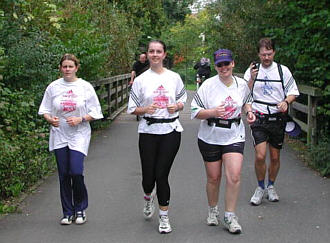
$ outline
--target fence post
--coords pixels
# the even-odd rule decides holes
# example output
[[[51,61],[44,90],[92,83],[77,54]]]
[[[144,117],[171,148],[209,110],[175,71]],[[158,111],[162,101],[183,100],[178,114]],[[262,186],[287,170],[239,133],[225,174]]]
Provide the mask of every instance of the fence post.
[[[118,78],[114,83],[116,84],[115,89],[116,98],[115,101],[115,106],[116,108],[114,109],[118,110],[118,87],[119,83]]]
[[[121,103],[124,103],[124,81],[126,80],[121,80]]]
[[[107,118],[110,117],[111,117],[111,84],[109,83],[110,84],[106,84],[107,98],[107,106],[108,114]]]
[[[308,133],[309,131],[308,138],[309,139],[308,144],[310,144],[315,145],[317,141],[317,124],[316,113],[317,101],[317,97],[314,97],[309,95],[308,98],[309,111],[308,114]]]

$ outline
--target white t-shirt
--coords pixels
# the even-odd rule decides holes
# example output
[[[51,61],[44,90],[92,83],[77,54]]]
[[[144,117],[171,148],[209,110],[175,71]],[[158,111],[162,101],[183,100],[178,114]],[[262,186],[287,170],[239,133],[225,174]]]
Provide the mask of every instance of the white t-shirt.
[[[59,117],[60,123],[59,127],[51,126],[50,130],[49,147],[50,151],[68,146],[71,150],[75,150],[80,152],[87,156],[91,133],[89,122],[83,122],[75,126],[69,126],[66,121],[66,118],[72,116],[77,117],[81,117],[87,114],[95,119],[99,119],[103,118],[101,109],[98,98],[92,85],[83,79],[79,79],[73,82],[68,82],[61,78],[48,85],[38,112],[39,115],[48,114]]]
[[[293,95],[298,96],[299,92],[295,81],[289,69],[285,66],[281,64],[283,75],[283,84],[279,82],[281,78],[279,73],[277,63],[273,62],[271,66],[265,69],[262,65],[259,66],[259,70],[254,84],[252,92],[254,100],[265,102],[272,104],[277,104],[283,101],[287,95]],[[258,111],[262,113],[268,114],[267,105],[253,102],[252,107],[254,111]],[[281,112],[276,106],[268,106],[271,114]],[[248,68],[244,75],[244,79],[249,82],[250,76],[250,68]],[[283,89],[283,85],[284,83],[284,91]]]
[[[220,80],[218,74],[206,80],[195,95],[191,104],[191,119],[195,118],[202,109],[211,109],[221,105],[222,102],[225,102],[226,108],[226,115],[221,119],[231,119],[240,117],[242,108],[245,103],[250,103],[252,102],[249,89],[246,82],[242,79],[238,77],[233,77],[234,80],[232,84],[228,87]],[[245,131],[242,119],[239,125],[235,122],[231,124],[231,128],[216,127],[215,124],[209,127],[207,120],[201,120],[201,121],[198,133],[198,138],[209,144],[222,145],[227,145],[239,142],[245,142]]]
[[[185,104],[187,97],[183,82],[178,74],[165,68],[163,73],[159,74],[149,69],[134,79],[129,100],[127,113],[132,114],[137,107],[144,107],[156,103],[162,107],[161,109],[157,109],[154,114],[145,114],[144,117],[149,117],[163,119],[168,119],[177,117],[180,112],[175,112],[174,114],[170,114],[167,109],[166,106],[170,104],[174,104],[180,102]],[[183,128],[180,123],[179,119],[177,119],[173,122],[169,123],[156,123],[148,125],[145,119],[142,118],[139,123],[138,130],[139,133],[159,134],[167,134],[175,130],[179,132],[183,132]]]

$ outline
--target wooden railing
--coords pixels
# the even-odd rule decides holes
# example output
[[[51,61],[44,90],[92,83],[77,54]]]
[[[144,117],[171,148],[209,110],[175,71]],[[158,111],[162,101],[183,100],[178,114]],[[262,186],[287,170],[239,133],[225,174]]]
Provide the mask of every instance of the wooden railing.
[[[298,124],[300,125],[301,129],[307,133],[307,144],[313,144],[313,145],[317,143],[317,103],[318,97],[322,96],[322,93],[320,89],[314,87],[303,85],[299,85],[298,88],[300,93],[304,95],[307,95],[308,99],[308,104],[306,105],[296,102],[296,101],[291,104],[289,108],[289,113]],[[298,119],[296,115],[296,111],[299,111],[304,113],[307,114],[307,123],[304,122]]]
[[[129,95],[129,88],[130,74],[128,73],[98,80],[96,81],[91,81],[91,83],[94,87],[98,94],[104,115],[106,119],[113,120],[117,116],[127,107],[127,103]]]

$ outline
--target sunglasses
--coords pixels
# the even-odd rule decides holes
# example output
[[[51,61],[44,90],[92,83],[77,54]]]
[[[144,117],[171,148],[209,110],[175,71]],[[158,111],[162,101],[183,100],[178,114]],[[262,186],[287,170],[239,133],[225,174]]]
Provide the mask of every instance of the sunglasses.
[[[230,65],[231,62],[227,61],[223,62],[221,62],[215,65],[218,67],[221,67]]]

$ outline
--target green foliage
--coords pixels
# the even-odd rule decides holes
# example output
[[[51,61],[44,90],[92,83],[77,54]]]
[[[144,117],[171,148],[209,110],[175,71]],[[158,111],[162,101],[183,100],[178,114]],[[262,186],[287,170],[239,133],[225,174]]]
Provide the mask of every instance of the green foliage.
[[[330,141],[329,137],[323,134],[320,139],[319,143],[317,146],[313,146],[310,148],[310,152],[311,156],[310,155],[311,160],[309,163],[309,165],[318,170],[321,174],[323,176],[329,177],[330,175]]]
[[[210,42],[210,47],[212,50],[216,50],[220,48],[225,48],[233,51],[236,66],[235,67],[235,72],[245,72],[246,69],[253,60],[258,60],[256,45],[258,41],[264,34],[263,32],[266,26],[272,26],[274,20],[269,17],[273,10],[275,4],[273,1],[255,0],[238,0],[236,1],[224,0],[222,1],[216,1],[208,6],[207,8],[211,16],[214,16],[212,21],[209,24],[212,31],[208,34],[212,42]]]
[[[9,203],[1,203],[0,201],[0,214],[12,213],[16,212],[17,208],[17,206],[8,204]]]
[[[167,32],[163,32],[161,39],[164,40],[168,47],[168,54],[174,57],[174,69],[178,71],[186,82],[194,82],[196,73],[192,68],[196,62],[202,57],[209,57],[212,61],[212,55],[213,51],[210,47],[209,42],[210,40],[208,34],[209,27],[209,23],[212,19],[212,16],[209,15],[207,11],[202,11],[197,15],[191,15],[186,17],[184,23],[177,22],[177,24],[170,27],[170,28]],[[202,33],[206,34],[206,37],[204,43],[201,37]]]
[[[41,85],[39,84],[47,83],[58,75],[57,61],[54,57],[59,56],[55,47],[51,47],[49,41],[50,36],[44,34],[39,32],[30,32],[25,36],[20,38],[20,42],[15,42],[11,44],[5,42],[5,37],[3,44],[6,48],[7,63],[3,73],[5,84],[14,88],[25,88],[25,89]]]
[[[193,0],[164,0],[163,3],[163,7],[167,20],[170,24],[174,24],[178,22],[182,22],[184,21],[186,16],[190,14],[191,14],[191,10],[188,7],[195,1]]]
[[[54,162],[51,158],[48,152],[48,145],[46,132],[48,129],[41,120],[36,117],[34,99],[33,95],[25,91],[12,91],[0,83],[0,173],[0,198],[5,198],[18,195],[54,168]]]
[[[139,47],[145,48],[150,39],[158,38],[161,34],[162,30],[166,23],[164,11],[162,5],[163,0],[142,0],[138,1],[132,0],[112,0],[108,2],[110,2],[113,4],[114,8],[119,10],[124,13],[127,19],[132,21],[133,28],[140,32]]]
[[[280,2],[273,13],[272,19],[281,19],[281,21],[277,21],[275,25],[266,29],[264,33],[275,39],[279,48],[277,52],[277,57],[279,61],[289,66],[299,84],[311,85],[322,89],[323,95],[318,104],[318,114],[322,116],[320,127],[329,126],[330,118],[330,106],[329,102],[330,94],[330,63],[327,61],[330,56],[329,40],[330,32],[330,14],[328,1],[324,0],[318,1],[300,1]]]

